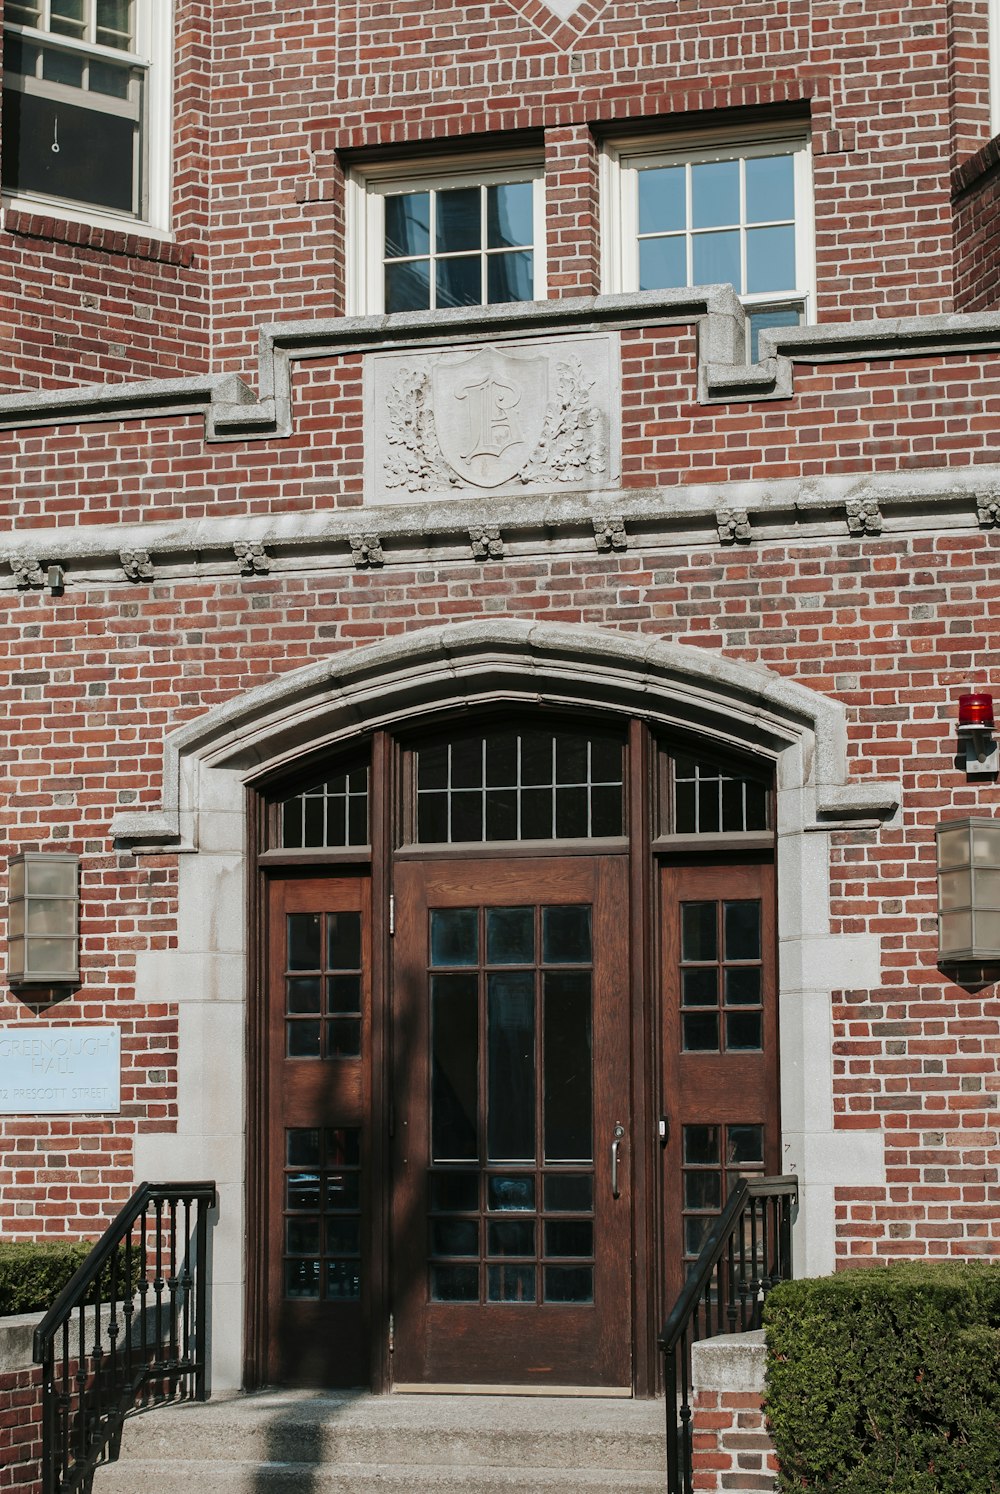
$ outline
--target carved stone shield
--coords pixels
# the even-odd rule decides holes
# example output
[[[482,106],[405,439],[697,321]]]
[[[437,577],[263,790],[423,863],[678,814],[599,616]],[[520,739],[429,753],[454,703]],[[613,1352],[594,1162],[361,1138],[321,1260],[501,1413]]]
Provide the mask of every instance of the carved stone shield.
[[[548,400],[548,360],[541,354],[518,355],[488,346],[457,362],[439,361],[432,373],[434,423],[440,449],[447,463],[464,483],[489,489],[510,481],[528,461],[543,432]]]

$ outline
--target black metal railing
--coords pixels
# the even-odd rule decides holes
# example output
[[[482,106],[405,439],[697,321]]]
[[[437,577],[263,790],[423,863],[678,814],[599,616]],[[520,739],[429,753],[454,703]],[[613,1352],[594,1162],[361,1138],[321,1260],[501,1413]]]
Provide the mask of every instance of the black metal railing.
[[[772,1286],[792,1275],[791,1215],[798,1196],[798,1179],[793,1176],[740,1180],[712,1228],[658,1339],[664,1359],[667,1435],[668,1494],[693,1494],[693,1451],[691,1421],[691,1350],[694,1343],[713,1336],[759,1329],[763,1302]]]
[[[175,1398],[206,1399],[206,1367],[208,1264],[208,1215],[217,1198],[213,1182],[142,1184],[103,1235],[42,1320],[34,1334],[33,1359],[42,1366],[43,1422],[42,1494],[90,1494],[95,1468],[118,1457],[123,1422],[128,1412]]]

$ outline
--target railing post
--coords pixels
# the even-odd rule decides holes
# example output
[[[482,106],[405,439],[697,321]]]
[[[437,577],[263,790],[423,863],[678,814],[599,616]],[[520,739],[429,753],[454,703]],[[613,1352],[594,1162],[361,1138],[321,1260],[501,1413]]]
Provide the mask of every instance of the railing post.
[[[198,1201],[195,1255],[195,1360],[196,1364],[194,1396],[197,1401],[205,1401],[207,1397],[207,1284],[208,1216],[210,1201],[202,1196]]]

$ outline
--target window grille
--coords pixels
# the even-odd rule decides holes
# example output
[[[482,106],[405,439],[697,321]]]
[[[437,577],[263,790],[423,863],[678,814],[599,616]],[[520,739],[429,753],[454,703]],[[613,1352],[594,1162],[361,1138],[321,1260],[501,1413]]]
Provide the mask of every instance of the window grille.
[[[672,800],[669,830],[678,835],[695,835],[712,833],[765,832],[771,828],[769,784],[761,777],[686,754],[677,754],[673,757]]]
[[[369,839],[369,773],[366,765],[332,775],[306,790],[284,800],[278,805],[278,843],[281,849],[334,849],[368,845]]]

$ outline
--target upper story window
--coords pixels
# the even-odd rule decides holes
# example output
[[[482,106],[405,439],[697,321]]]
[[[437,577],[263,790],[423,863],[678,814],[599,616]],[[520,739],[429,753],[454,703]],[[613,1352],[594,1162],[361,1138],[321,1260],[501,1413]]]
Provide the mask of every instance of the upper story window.
[[[667,150],[648,141],[618,146],[608,153],[606,174],[613,224],[607,239],[605,275],[608,290],[645,290],[731,283],[748,311],[751,333],[750,357],[756,358],[759,333],[763,328],[793,325],[810,318],[814,281],[813,220],[808,138],[796,137],[707,143],[703,140]]]
[[[417,173],[355,174],[349,180],[349,257],[350,311],[357,313],[400,312],[534,300],[545,297],[544,217],[541,170],[527,164],[494,165],[487,169],[462,168],[433,175]]]
[[[172,0],[6,0],[4,7],[2,182],[5,197],[75,221],[120,226],[125,218],[162,230],[168,227],[169,147],[169,66]]]

